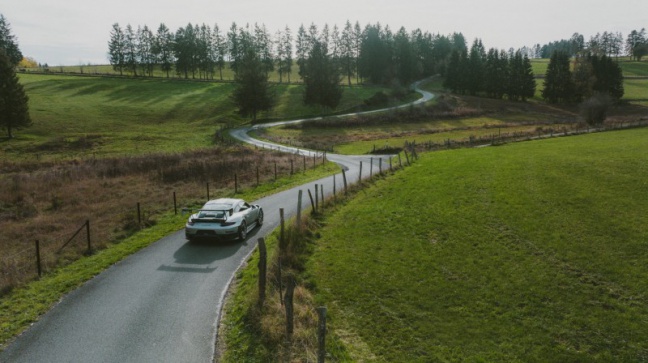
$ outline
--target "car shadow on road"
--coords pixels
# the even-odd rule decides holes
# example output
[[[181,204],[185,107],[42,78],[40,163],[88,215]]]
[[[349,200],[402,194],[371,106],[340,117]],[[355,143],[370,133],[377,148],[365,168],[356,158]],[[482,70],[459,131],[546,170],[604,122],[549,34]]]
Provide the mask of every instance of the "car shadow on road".
[[[210,273],[216,271],[217,267],[213,265],[217,261],[225,259],[237,253],[244,245],[239,241],[225,241],[202,240],[198,241],[187,241],[173,254],[174,262],[171,264],[163,264],[157,270],[166,271],[202,273]]]

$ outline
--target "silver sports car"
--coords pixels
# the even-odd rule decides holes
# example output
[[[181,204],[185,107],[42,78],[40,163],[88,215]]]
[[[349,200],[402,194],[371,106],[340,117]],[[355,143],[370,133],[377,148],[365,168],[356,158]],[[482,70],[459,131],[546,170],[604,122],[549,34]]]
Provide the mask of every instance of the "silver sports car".
[[[216,238],[245,240],[248,232],[254,227],[262,225],[264,216],[262,208],[257,205],[251,205],[241,199],[222,198],[208,201],[197,213],[191,215],[186,224],[185,231],[185,235],[188,240],[192,240],[200,238]]]

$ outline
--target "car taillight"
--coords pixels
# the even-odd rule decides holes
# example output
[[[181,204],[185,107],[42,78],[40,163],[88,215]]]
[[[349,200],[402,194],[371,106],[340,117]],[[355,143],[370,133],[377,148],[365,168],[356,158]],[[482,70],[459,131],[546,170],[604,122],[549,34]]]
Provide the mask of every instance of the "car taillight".
[[[223,222],[222,221],[221,226],[230,226],[235,224],[235,222]]]

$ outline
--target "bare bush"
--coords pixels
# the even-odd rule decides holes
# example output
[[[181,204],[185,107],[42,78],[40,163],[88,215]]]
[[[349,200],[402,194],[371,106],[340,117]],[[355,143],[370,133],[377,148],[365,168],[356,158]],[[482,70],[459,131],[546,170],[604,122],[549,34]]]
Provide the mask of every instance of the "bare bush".
[[[155,225],[155,214],[173,209],[172,195],[175,191],[180,205],[200,204],[206,200],[205,182],[211,183],[211,197],[230,192],[234,189],[234,173],[238,175],[239,188],[256,185],[256,171],[258,167],[261,182],[274,179],[275,163],[279,175],[290,174],[290,160],[293,159],[294,171],[301,170],[301,164],[295,156],[277,152],[257,150],[241,146],[230,146],[172,154],[159,154],[117,158],[76,160],[61,162],[0,162],[0,248],[2,252],[0,259],[0,291],[6,291],[15,285],[35,277],[35,241],[40,239],[43,264],[45,271],[79,257],[84,251],[83,242],[73,241],[62,255],[55,252],[87,220],[91,220],[92,248],[98,249],[115,242],[139,229],[136,213],[136,203],[140,201],[142,208],[142,225]]]

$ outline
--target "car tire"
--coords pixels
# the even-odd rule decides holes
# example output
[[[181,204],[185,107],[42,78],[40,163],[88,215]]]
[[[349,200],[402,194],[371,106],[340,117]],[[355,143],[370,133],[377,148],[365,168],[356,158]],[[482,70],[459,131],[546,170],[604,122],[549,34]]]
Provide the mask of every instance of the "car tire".
[[[262,209],[259,213],[257,220],[257,225],[259,226],[263,226],[264,216]]]
[[[243,221],[239,229],[238,236],[238,237],[240,241],[244,241],[246,239],[247,235],[247,225],[245,221]]]

